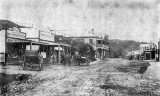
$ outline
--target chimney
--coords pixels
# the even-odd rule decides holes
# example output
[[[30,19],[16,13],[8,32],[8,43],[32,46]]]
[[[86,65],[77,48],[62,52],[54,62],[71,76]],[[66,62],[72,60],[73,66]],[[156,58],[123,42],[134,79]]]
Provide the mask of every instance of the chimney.
[[[94,33],[94,29],[92,27],[91,32],[93,35]]]

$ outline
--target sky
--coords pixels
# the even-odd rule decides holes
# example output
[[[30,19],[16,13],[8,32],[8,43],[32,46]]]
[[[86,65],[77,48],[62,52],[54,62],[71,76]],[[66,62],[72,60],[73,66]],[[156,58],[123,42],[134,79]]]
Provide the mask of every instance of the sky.
[[[5,19],[10,20],[16,22],[27,23],[47,27],[47,25],[50,29],[57,30],[63,30],[63,33],[75,36],[81,36],[92,35],[88,32],[94,29],[94,35],[102,36],[108,35],[110,39],[134,40],[139,41],[148,42],[152,41],[156,43],[160,37],[160,32],[158,32],[159,28],[159,1],[157,0],[0,0],[0,19]]]

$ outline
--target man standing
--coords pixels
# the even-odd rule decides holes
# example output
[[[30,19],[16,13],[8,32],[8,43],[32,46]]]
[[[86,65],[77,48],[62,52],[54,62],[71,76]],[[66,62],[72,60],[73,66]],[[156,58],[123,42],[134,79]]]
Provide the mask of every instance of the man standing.
[[[65,60],[64,52],[61,52],[61,63],[64,64],[65,63],[64,60],[65,62],[64,58]]]
[[[54,52],[51,56],[51,63],[54,65],[55,60],[55,56]]]

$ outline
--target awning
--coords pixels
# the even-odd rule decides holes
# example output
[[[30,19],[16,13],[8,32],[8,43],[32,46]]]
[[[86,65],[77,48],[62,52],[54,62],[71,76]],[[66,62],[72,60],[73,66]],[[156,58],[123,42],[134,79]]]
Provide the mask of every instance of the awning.
[[[42,40],[39,42],[46,43],[46,45],[59,45],[59,43],[50,42],[46,41],[42,41]]]
[[[32,40],[32,44],[41,45],[45,45],[49,43],[37,42],[33,42]]]
[[[60,45],[65,46],[71,47],[71,45],[63,43],[60,43]]]
[[[48,45],[60,45],[58,43],[48,42]]]

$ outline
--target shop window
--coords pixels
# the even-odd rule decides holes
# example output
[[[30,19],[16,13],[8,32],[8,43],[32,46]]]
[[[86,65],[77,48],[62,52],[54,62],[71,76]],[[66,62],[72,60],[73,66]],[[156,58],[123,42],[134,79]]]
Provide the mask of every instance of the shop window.
[[[47,47],[43,45],[41,45],[40,50],[41,54],[43,57],[44,58],[48,57],[47,56],[47,52],[46,54],[47,50]]]
[[[82,39],[82,43],[84,43],[84,39]]]
[[[97,40],[97,44],[101,44],[101,40]]]
[[[93,44],[93,39],[89,39],[89,43],[92,44]]]
[[[39,45],[32,45],[32,49],[31,50],[37,50],[38,52],[39,48]],[[26,45],[26,50],[30,50],[30,46],[31,45]]]
[[[40,50],[40,52],[46,52],[47,51],[47,47],[43,45],[41,45]]]

